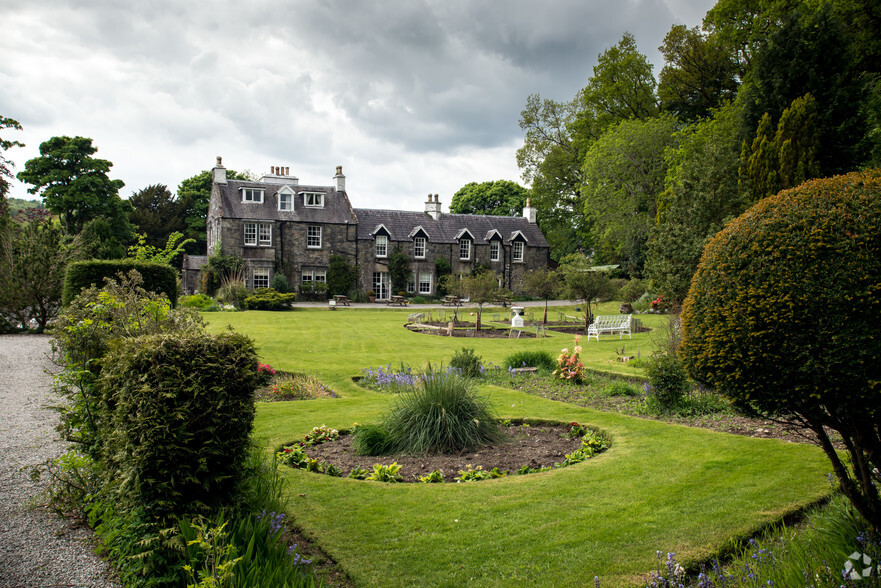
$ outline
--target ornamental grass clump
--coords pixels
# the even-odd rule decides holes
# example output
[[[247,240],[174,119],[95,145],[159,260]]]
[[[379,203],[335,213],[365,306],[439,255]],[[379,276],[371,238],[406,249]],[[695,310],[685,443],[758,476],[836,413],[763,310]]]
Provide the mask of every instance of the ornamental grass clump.
[[[468,450],[501,441],[504,436],[487,399],[477,394],[468,380],[453,372],[432,370],[422,375],[422,385],[399,396],[396,403],[378,426],[359,427],[355,432],[355,444],[363,451],[375,451],[374,455],[398,453],[409,454],[434,454]]]

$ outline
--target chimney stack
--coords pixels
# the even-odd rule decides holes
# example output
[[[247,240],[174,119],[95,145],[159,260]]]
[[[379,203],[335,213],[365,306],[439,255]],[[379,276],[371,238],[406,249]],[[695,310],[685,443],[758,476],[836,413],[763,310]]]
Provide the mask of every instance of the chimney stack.
[[[335,190],[339,192],[346,192],[345,176],[342,172],[342,166],[336,166],[336,173],[333,179],[334,179]]]
[[[214,183],[221,184],[227,184],[226,169],[222,165],[222,160],[221,156],[216,156],[216,164],[213,170],[213,179]]]
[[[425,212],[434,219],[436,220],[440,217],[441,213],[441,205],[439,201],[439,195],[435,194],[433,195],[429,193],[425,208]]]
[[[261,182],[266,183],[280,185],[298,185],[298,178],[291,176],[289,167],[277,165],[271,165],[269,173],[264,175],[260,180]]]
[[[529,223],[536,224],[536,208],[531,206],[531,199],[527,198],[525,207],[523,209],[523,217],[527,219]]]

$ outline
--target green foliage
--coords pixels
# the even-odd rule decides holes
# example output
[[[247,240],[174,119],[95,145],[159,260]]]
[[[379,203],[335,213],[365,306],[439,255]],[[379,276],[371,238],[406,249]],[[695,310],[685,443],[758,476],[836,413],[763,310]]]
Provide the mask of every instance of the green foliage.
[[[115,342],[104,364],[99,384],[105,394],[102,409],[109,419],[110,432],[103,455],[108,468],[108,485],[118,484],[120,495],[130,504],[146,504],[153,515],[161,519],[186,513],[208,512],[232,501],[243,472],[254,415],[254,391],[257,385],[257,361],[252,342],[246,337],[232,332],[211,336],[203,334],[172,336],[166,334],[125,339]]]
[[[185,204],[186,208],[184,213],[187,229],[184,235],[197,241],[188,248],[188,254],[199,254],[207,250],[206,229],[206,223],[213,179],[213,170],[204,170],[197,174],[180,182],[177,189],[178,201]],[[246,173],[239,173],[227,168],[226,173],[227,179],[246,180],[250,179]]]
[[[477,394],[469,381],[453,373],[431,371],[424,374],[422,387],[398,395],[391,409],[383,418],[381,425],[387,433],[389,452],[413,454],[455,452],[475,448],[501,440],[503,434],[497,425],[488,399]]]
[[[194,308],[203,311],[217,310],[217,306],[213,299],[206,295],[201,293],[182,297],[178,300],[178,306],[182,308]]]
[[[435,258],[434,266],[435,264],[435,273],[437,277],[437,295],[442,297],[448,294],[445,284],[446,284],[446,276],[451,275],[452,267],[450,261],[444,257]]]
[[[545,305],[543,317],[543,323],[547,323],[547,313],[548,301],[556,296],[560,290],[560,279],[556,271],[548,268],[541,268],[527,271],[523,279],[523,287],[527,294],[529,294],[545,301]]]
[[[817,159],[819,148],[816,124],[816,102],[810,93],[795,99],[783,113],[777,126],[776,134],[772,132],[771,115],[763,115],[750,149],[744,142],[739,175],[751,202],[756,202],[781,190],[796,186],[808,179],[818,177],[820,171]]]
[[[177,199],[164,184],[154,184],[133,193],[128,200],[132,207],[129,217],[130,222],[135,226],[138,233],[144,236],[143,245],[161,249],[174,233],[182,235],[187,232],[186,213],[190,203],[185,200]],[[181,249],[196,240],[190,238],[181,243]]]
[[[269,389],[268,395],[269,399],[282,401],[293,400],[303,400],[337,396],[316,376],[305,374],[285,374],[276,376]]]
[[[471,214],[505,216],[520,216],[530,192],[515,182],[507,180],[480,182],[470,182],[457,191],[452,198],[450,205],[450,212],[456,214]]]
[[[444,479],[444,475],[442,471],[436,470],[426,475],[417,477],[420,483],[443,483]]]
[[[56,317],[61,305],[65,269],[68,261],[75,252],[75,248],[64,244],[60,227],[53,221],[31,221],[24,224],[11,223],[5,234],[0,234],[0,293],[0,322],[20,323],[24,329],[30,328],[30,320],[36,321],[38,332],[42,332],[50,321]]]
[[[324,301],[328,299],[328,284],[324,282],[310,281],[311,282],[299,283],[299,292],[301,299],[305,300],[320,301]]]
[[[473,348],[466,348],[464,347],[459,350],[455,351],[449,363],[449,366],[456,369],[463,378],[479,378],[482,374],[482,370],[481,357],[476,355]]]
[[[79,243],[79,259],[122,259],[126,257],[126,243],[131,241],[134,235],[124,227],[119,227],[106,218],[98,217],[85,223],[82,229],[77,236]]]
[[[669,354],[665,353],[652,358],[645,370],[651,384],[649,395],[653,402],[662,410],[669,410],[678,406],[691,389],[691,385],[683,363],[676,354]]]
[[[253,294],[244,298],[243,307],[247,310],[255,310],[274,311],[289,310],[291,303],[296,301],[296,293],[283,294],[270,288],[268,289],[256,289]]]
[[[394,452],[390,443],[388,431],[382,425],[374,424],[365,424],[356,426],[353,432],[353,444],[356,454],[361,455],[384,455]]]
[[[328,291],[329,296],[340,295],[347,295],[357,285],[358,273],[357,268],[353,265],[347,262],[345,257],[338,255],[331,255],[328,266],[326,276]]]
[[[571,352],[566,348],[562,349],[556,361],[556,368],[553,373],[554,377],[563,380],[567,380],[575,384],[583,383],[586,377],[585,367],[580,357],[583,348],[578,344],[580,336],[576,335],[574,341],[574,346]]]
[[[714,386],[742,408],[774,415],[795,415],[817,435],[841,483],[843,491],[875,529],[881,528],[881,503],[872,469],[880,466],[875,449],[881,441],[876,424],[881,418],[879,395],[881,344],[873,318],[881,314],[881,170],[812,181],[762,201],[731,223],[708,244],[682,311],[682,356],[689,373],[698,381]],[[825,426],[837,431],[843,438],[853,464],[853,471],[843,464],[828,439]]]
[[[161,263],[165,263],[171,265],[175,258],[183,254],[185,245],[195,242],[192,238],[178,242],[184,236],[178,232],[174,232],[169,235],[163,250],[146,243],[147,237],[143,234],[137,234],[137,244],[128,248],[128,257],[131,259]]]
[[[129,274],[133,269],[140,275],[143,286],[146,290],[162,294],[170,301],[172,306],[176,305],[178,291],[177,282],[177,272],[169,265],[162,263],[131,260],[88,260],[69,263],[67,267],[64,280],[63,297],[62,303],[66,307],[84,290],[92,286],[102,287],[108,278],[114,279],[120,274]]]
[[[389,465],[374,464],[373,471],[366,479],[370,481],[374,481],[390,483],[402,482],[403,478],[399,473],[401,466],[395,462]]]
[[[245,283],[245,270],[243,269],[227,274],[222,277],[220,285],[215,293],[217,300],[226,305],[232,305],[239,309],[243,309],[246,300],[250,293]]]
[[[401,246],[396,246],[392,252],[388,259],[388,268],[392,291],[395,292],[406,291],[407,285],[413,275],[409,265],[410,260],[408,255]]]
[[[556,368],[556,362],[553,356],[550,352],[537,350],[521,350],[506,357],[503,363],[504,368],[536,367],[543,372],[552,373]]]
[[[72,235],[78,234],[89,220],[99,217],[109,218],[115,227],[125,227],[127,235],[132,234],[128,218],[131,205],[119,197],[118,192],[125,184],[120,180],[111,180],[107,175],[113,163],[91,157],[97,150],[90,138],[60,136],[51,138],[40,145],[40,156],[27,161],[24,170],[17,174],[18,179],[33,186],[27,192],[41,195],[48,209],[61,216],[67,234]]]
[[[655,290],[676,303],[684,299],[706,242],[730,220],[744,211],[747,205],[738,185],[738,172],[740,149],[737,133],[740,117],[739,109],[728,105],[712,113],[712,118],[692,124],[679,132],[676,141],[679,147],[667,151],[668,169],[665,181],[666,189],[659,201],[657,223],[650,233],[646,263],[646,272]]]
[[[557,271],[564,281],[564,293],[570,300],[583,300],[585,304],[585,330],[592,321],[591,303],[596,299],[610,296],[612,292],[612,287],[610,279],[606,272],[595,271],[590,260],[584,254],[570,254],[563,258]]]
[[[454,479],[459,482],[479,481],[498,478],[506,476],[508,472],[502,472],[496,467],[488,471],[483,469],[483,467],[479,465],[475,468],[470,464],[466,464],[466,470],[459,470],[459,475]]]
[[[237,276],[241,278],[244,273],[244,261],[240,258],[232,255],[218,254],[209,257],[207,264],[201,268],[202,291],[210,296],[214,296],[224,280],[231,276]]]
[[[736,79],[737,65],[727,48],[718,38],[702,33],[698,27],[690,29],[680,24],[672,26],[659,49],[665,58],[665,64],[659,75],[658,92],[662,110],[674,113],[682,120],[692,121],[709,115],[712,110],[735,98],[738,84]]]
[[[4,152],[11,148],[17,146],[23,148],[24,144],[15,140],[4,139],[0,136],[0,241],[3,237],[2,233],[5,225],[8,221],[10,211],[7,196],[10,186],[8,178],[13,177],[12,170],[14,163],[5,158]],[[0,115],[0,130],[10,129],[15,130],[22,130],[20,123],[13,119]]]
[[[280,271],[274,272],[274,274],[272,279],[270,283],[270,289],[274,290],[282,294],[289,293],[291,290],[289,283],[284,273]]]
[[[103,399],[104,391],[97,384],[103,360],[113,340],[151,334],[166,333],[170,334],[199,333],[203,332],[203,323],[198,312],[191,309],[172,309],[166,297],[144,290],[140,274],[133,270],[121,278],[108,280],[102,290],[92,287],[85,290],[66,307],[57,322],[52,343],[56,357],[65,367],[55,378],[55,391],[68,401],[59,407],[62,434],[66,440],[77,444],[79,449],[97,461],[101,459],[101,449],[109,432],[108,416],[104,411]]]
[[[639,388],[632,384],[618,380],[610,383],[605,389],[605,394],[609,396],[638,396],[640,392]]]
[[[637,278],[632,278],[619,288],[616,298],[626,302],[634,302],[647,291],[646,285],[644,281]]]
[[[593,221],[591,230],[600,263],[620,263],[631,276],[640,277],[643,271],[645,248],[649,230],[657,215],[657,201],[664,188],[667,165],[664,155],[665,150],[675,145],[677,120],[670,114],[646,120],[625,120],[609,128],[587,151],[583,165],[583,185],[581,189],[585,214]]]

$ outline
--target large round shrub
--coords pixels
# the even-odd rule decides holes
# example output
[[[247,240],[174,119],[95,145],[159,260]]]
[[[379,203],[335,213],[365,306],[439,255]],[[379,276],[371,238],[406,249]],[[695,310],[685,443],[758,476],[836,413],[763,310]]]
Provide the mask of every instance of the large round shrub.
[[[881,320],[881,169],[809,182],[759,202],[714,237],[705,249],[682,312],[683,340],[680,354],[692,378],[713,385],[741,407],[772,415],[791,417],[813,430],[829,457],[846,495],[876,529],[881,529],[881,504],[877,484],[881,485],[877,468],[881,466]],[[834,429],[842,435],[855,468],[851,471],[840,461],[823,427]]]

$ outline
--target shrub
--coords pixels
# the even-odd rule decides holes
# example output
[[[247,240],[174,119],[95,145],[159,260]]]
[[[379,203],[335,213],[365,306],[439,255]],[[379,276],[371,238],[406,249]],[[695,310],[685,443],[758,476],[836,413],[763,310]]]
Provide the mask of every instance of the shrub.
[[[225,278],[231,275],[243,275],[244,269],[244,260],[236,256],[220,254],[215,254],[209,258],[207,264],[201,267],[202,291],[213,297]]]
[[[611,396],[637,396],[640,394],[640,390],[635,385],[619,380],[610,382],[606,387],[605,390],[606,395]]]
[[[304,400],[329,397],[336,397],[336,394],[325,386],[319,379],[314,376],[302,374],[287,374],[275,378],[269,389],[269,398],[273,400],[285,401],[294,400]]]
[[[553,371],[555,378],[568,380],[574,383],[582,383],[585,378],[585,371],[584,366],[579,357],[582,349],[579,343],[580,336],[576,335],[574,341],[575,345],[571,354],[567,348],[563,349],[557,359],[557,368]]]
[[[481,363],[481,357],[476,355],[473,348],[463,348],[461,350],[455,351],[449,363],[449,366],[458,370],[461,376],[468,378],[479,378],[483,373],[483,367]]]
[[[652,358],[645,369],[647,375],[651,383],[649,395],[660,409],[671,409],[680,404],[691,388],[688,376],[681,360],[674,354],[665,353]]]
[[[290,310],[290,304],[296,300],[296,294],[292,293],[282,293],[269,289],[255,290],[252,295],[245,297],[243,307],[248,310],[278,311],[285,310]]]
[[[289,293],[291,290],[289,283],[284,273],[278,270],[274,275],[272,280],[270,284],[270,289],[274,290],[282,294]]]
[[[105,398],[104,412],[110,416],[112,431],[105,445],[104,460],[109,469],[107,483],[112,486],[118,484],[120,493],[131,504],[143,504],[159,519],[182,514],[208,512],[231,501],[243,472],[254,415],[254,391],[257,385],[257,358],[251,341],[243,335],[224,332],[217,335],[168,336],[158,335],[129,339],[116,343],[105,362],[100,382]]]
[[[222,278],[220,287],[216,291],[215,295],[218,301],[226,305],[233,305],[239,309],[243,308],[245,299],[250,295],[245,283],[245,275],[243,270],[226,275]]]
[[[340,255],[331,255],[326,274],[327,286],[329,295],[347,295],[356,286],[358,278],[358,269],[353,265],[348,263],[344,257]]]
[[[522,350],[506,357],[503,363],[503,367],[510,369],[524,367],[536,367],[542,372],[549,373],[553,372],[557,365],[551,353],[545,351],[531,350]]]
[[[192,295],[181,297],[179,301],[179,306],[183,308],[194,308],[202,311],[206,311],[213,308],[216,308],[216,304],[213,299],[206,295],[200,293]]]
[[[881,315],[881,169],[808,182],[759,202],[716,235],[707,245],[683,308],[682,356],[689,373],[699,382],[710,384],[745,409],[769,415],[794,416],[816,435],[840,480],[842,491],[876,530],[881,530],[881,496],[879,492],[881,397],[881,341],[876,318]],[[840,433],[853,467],[841,461],[826,432],[827,427]]]
[[[623,301],[632,303],[637,301],[642,295],[646,293],[646,285],[642,280],[633,278],[620,287],[618,293],[618,297]]]
[[[322,301],[327,300],[328,287],[326,283],[313,281],[311,282],[301,283],[299,286],[299,292],[302,299],[316,301]]]
[[[393,453],[419,454],[453,452],[471,449],[502,440],[503,436],[487,398],[477,394],[468,380],[453,373],[430,371],[423,375],[423,383],[420,388],[399,395],[391,410],[382,420],[382,426],[388,434],[388,443]]]
[[[61,431],[66,440],[73,443],[95,460],[100,460],[101,447],[108,430],[105,421],[107,417],[102,409],[103,392],[96,382],[103,365],[102,360],[107,353],[113,340],[157,333],[179,334],[203,332],[204,324],[197,310],[181,308],[173,309],[165,297],[143,289],[140,274],[133,270],[128,275],[117,280],[108,280],[102,290],[92,287],[85,290],[69,304],[58,319],[52,344],[56,360],[65,366],[55,377],[54,390],[68,400],[60,408]]]
[[[136,270],[143,280],[143,288],[148,291],[164,294],[170,300],[172,307],[176,305],[178,292],[177,273],[171,266],[161,263],[140,261],[129,259],[120,260],[92,260],[69,263],[65,275],[62,305],[66,306],[81,292],[91,286],[103,287],[106,278],[116,279],[119,274],[128,275],[131,270]]]

